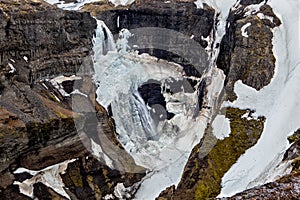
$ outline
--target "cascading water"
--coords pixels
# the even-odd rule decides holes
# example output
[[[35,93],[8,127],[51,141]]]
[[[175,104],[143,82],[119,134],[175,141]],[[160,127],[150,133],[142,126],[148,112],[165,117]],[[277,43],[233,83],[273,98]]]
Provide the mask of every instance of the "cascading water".
[[[128,152],[130,152],[137,163],[151,170],[158,169],[168,165],[181,157],[181,155],[189,151],[201,139],[202,133],[198,131],[203,129],[201,123],[198,122],[202,120],[200,113],[194,115],[194,111],[198,104],[198,98],[197,91],[191,93],[187,93],[180,87],[176,93],[169,93],[166,91],[161,91],[166,103],[166,110],[160,105],[150,107],[144,100],[138,90],[139,87],[148,81],[154,80],[162,85],[172,84],[172,81],[179,81],[184,79],[184,75],[183,68],[177,64],[160,61],[146,54],[139,55],[133,52],[127,52],[127,37],[131,35],[127,30],[123,30],[116,45],[113,41],[113,37],[108,29],[103,22],[99,21],[94,42],[94,50],[95,74],[94,79],[98,86],[97,93],[97,101],[105,107],[111,106],[112,114],[115,121],[119,140]],[[158,118],[163,116],[164,112],[171,112],[175,114],[171,119],[164,119],[154,121],[151,116],[150,112],[155,113],[161,113]]]
[[[97,85],[97,101],[106,108],[111,107],[111,111],[116,124],[118,139],[125,149],[134,159],[137,164],[149,169],[152,173],[148,174],[142,184],[141,188],[157,183],[159,177],[161,185],[153,188],[155,190],[152,195],[156,196],[159,191],[164,188],[179,181],[182,171],[192,149],[201,139],[211,115],[212,109],[202,109],[199,107],[203,102],[198,99],[203,97],[203,84],[205,81],[208,91],[206,96],[213,97],[208,99],[204,98],[208,107],[213,107],[216,99],[222,88],[224,76],[218,69],[212,68],[202,76],[205,78],[188,77],[185,73],[183,67],[177,64],[158,59],[147,54],[140,55],[136,52],[128,51],[128,39],[131,35],[129,31],[125,29],[120,32],[118,41],[114,44],[113,37],[108,29],[103,22],[98,21],[98,26],[94,40],[94,65],[95,71],[94,80]],[[160,100],[163,104],[152,105],[152,103],[146,103],[138,89],[146,84],[155,85],[161,89],[159,96]],[[199,83],[195,85],[183,85],[188,83],[187,78],[192,79]],[[144,191],[137,194],[142,196],[136,197],[142,199],[150,193]],[[157,116],[154,120],[152,116]]]

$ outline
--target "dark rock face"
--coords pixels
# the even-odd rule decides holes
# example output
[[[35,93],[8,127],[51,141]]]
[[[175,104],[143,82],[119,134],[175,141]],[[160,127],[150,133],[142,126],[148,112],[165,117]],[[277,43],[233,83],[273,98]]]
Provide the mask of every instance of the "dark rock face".
[[[107,140],[95,136],[95,142],[108,140],[113,142],[116,146],[121,147],[116,138],[113,120],[108,115],[104,108],[95,101],[95,86],[90,76],[82,76],[79,83],[67,82],[62,84],[66,91],[71,92],[75,86],[82,92],[89,95],[83,96],[78,94],[73,96],[82,103],[77,105],[80,109],[74,109],[72,99],[62,96],[58,90],[45,80],[41,81],[37,79],[61,75],[75,74],[81,65],[88,72],[92,67],[92,40],[97,21],[85,12],[64,11],[39,0],[21,0],[17,1],[1,0],[0,7],[0,98],[0,199],[31,199],[20,193],[18,186],[12,184],[15,180],[22,181],[32,178],[30,174],[14,174],[15,170],[22,167],[32,170],[40,170],[52,165],[76,158],[84,159],[87,154],[93,161],[93,165],[103,169],[107,166],[90,155],[88,149],[90,145],[85,128],[91,124],[83,115],[94,109],[94,125],[100,129]],[[40,199],[66,199],[41,183],[35,183],[34,188],[34,196]],[[106,189],[102,184],[85,190],[81,190],[80,194],[69,192],[73,200],[100,189],[104,194]],[[130,179],[129,176],[134,176],[124,173],[115,173],[115,179],[121,181],[132,180],[132,184],[141,179]],[[142,172],[138,175],[143,176],[142,168],[135,165],[132,158],[127,154],[121,157]],[[77,129],[75,125],[76,120],[81,122],[81,127]],[[90,173],[91,168],[86,168],[86,173]],[[77,176],[81,176],[79,171]]]
[[[207,38],[213,29],[214,19],[214,10],[206,5],[203,9],[197,9],[193,1],[181,1],[173,0],[168,3],[158,0],[151,1],[145,0],[143,1],[137,1],[128,7],[115,7],[109,4],[96,3],[85,6],[83,10],[91,11],[93,15],[99,19],[104,21],[113,34],[118,34],[121,29],[125,28],[134,32],[134,34],[143,28],[155,27],[157,29],[145,29],[142,34],[136,34],[137,37],[133,36],[129,41],[131,47],[138,46],[132,49],[136,49],[141,53],[148,53],[156,57],[181,64],[184,68],[187,74],[193,76],[200,77],[204,69],[207,65],[208,56],[204,49],[208,43],[201,38]]]
[[[23,67],[27,68],[30,74],[27,72],[28,79],[31,81],[42,77],[65,73],[73,74],[77,72],[80,66],[83,64],[84,58],[91,54],[92,46],[92,38],[96,26],[96,22],[88,13],[84,12],[63,11],[42,1],[37,1],[37,3],[27,2],[24,0],[14,3],[14,1],[5,0],[1,1],[0,10],[0,35],[1,39],[0,44],[0,66],[5,66],[7,62],[11,62],[9,59],[24,61],[23,57],[26,56],[29,62],[23,62]],[[16,70],[21,64],[20,62]]]
[[[113,170],[103,165],[99,165],[99,161],[89,154],[73,163],[69,164],[68,168],[65,174],[62,175],[63,182],[64,182],[67,188],[69,188],[69,195],[75,197],[79,199],[101,199],[110,194],[114,195],[114,187],[119,183],[123,183],[125,187],[130,187],[134,185],[134,183],[139,182],[144,175],[143,173],[132,174],[128,173],[122,173],[116,170]],[[137,189],[133,187],[132,190],[132,194]]]
[[[264,1],[265,0],[241,0],[240,3],[241,5],[245,5],[258,4]]]
[[[275,64],[275,58],[272,49],[273,48],[272,41],[273,36],[272,29],[273,28],[281,24],[280,20],[275,15],[269,5],[263,5],[257,13],[253,13],[249,15],[246,14],[248,4],[244,2],[238,9],[230,12],[227,22],[229,26],[226,30],[226,33],[220,45],[220,53],[217,62],[218,68],[222,69],[226,75],[225,88],[229,100],[233,100],[236,98],[233,89],[234,83],[238,80],[242,80],[243,83],[258,90],[269,84],[274,74]],[[251,24],[246,30],[248,37],[242,35],[242,29],[247,23]],[[273,18],[273,22],[267,19],[261,19],[257,14],[259,13]]]

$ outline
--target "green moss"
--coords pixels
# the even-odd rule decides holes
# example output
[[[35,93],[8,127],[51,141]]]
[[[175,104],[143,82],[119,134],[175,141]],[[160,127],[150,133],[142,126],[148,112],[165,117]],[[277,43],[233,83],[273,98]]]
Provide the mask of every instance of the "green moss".
[[[79,168],[73,168],[68,172],[69,176],[69,177],[72,183],[75,187],[83,187],[82,176],[81,176]]]
[[[248,120],[242,117],[248,110],[241,110],[237,108],[228,108],[224,111],[226,116],[230,121],[230,125],[231,131],[230,136],[222,140],[217,140],[214,147],[211,150],[205,157],[198,161],[201,165],[201,170],[198,171],[198,180],[197,185],[195,191],[195,198],[200,200],[205,199],[216,197],[220,193],[221,187],[221,180],[224,175],[230,168],[246,150],[255,144],[259,138],[263,130],[264,124],[264,118],[262,117],[255,119]],[[212,133],[208,128],[205,137],[211,137]]]

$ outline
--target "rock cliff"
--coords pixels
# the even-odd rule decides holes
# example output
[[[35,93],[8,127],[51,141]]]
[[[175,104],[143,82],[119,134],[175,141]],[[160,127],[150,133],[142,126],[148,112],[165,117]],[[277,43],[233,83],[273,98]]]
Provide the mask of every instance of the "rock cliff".
[[[0,7],[0,95],[0,199],[30,199],[29,197],[20,193],[20,189],[14,182],[23,182],[27,180],[36,180],[33,185],[33,196],[43,199],[67,199],[55,190],[38,181],[38,177],[43,176],[43,171],[34,176],[26,172],[22,173],[14,172],[19,168],[38,171],[62,162],[74,159],[79,159],[68,167],[66,174],[63,178],[64,185],[69,188],[68,195],[75,199],[84,199],[88,193],[90,199],[98,199],[105,194],[112,193],[118,181],[125,182],[127,187],[142,179],[143,173],[135,175],[113,171],[93,156],[90,151],[90,142],[86,127],[90,125],[85,117],[85,113],[76,112],[72,107],[71,97],[82,98],[82,102],[87,102],[95,111],[95,126],[101,127],[102,132],[116,144],[120,146],[115,137],[115,128],[112,120],[108,115],[104,108],[95,101],[95,87],[90,76],[79,77],[78,89],[89,95],[70,94],[74,89],[74,81],[61,81],[64,93],[53,85],[54,77],[76,75],[80,67],[86,70],[92,70],[93,39],[97,21],[86,12],[65,11],[39,0],[0,0]],[[124,155],[124,159],[134,165],[132,158],[128,155]],[[75,124],[76,120],[81,121],[83,130],[77,128]],[[100,139],[96,135],[94,139],[97,143]],[[84,184],[78,185],[79,178]],[[84,159],[89,158],[90,164]],[[74,170],[81,170],[74,174]]]

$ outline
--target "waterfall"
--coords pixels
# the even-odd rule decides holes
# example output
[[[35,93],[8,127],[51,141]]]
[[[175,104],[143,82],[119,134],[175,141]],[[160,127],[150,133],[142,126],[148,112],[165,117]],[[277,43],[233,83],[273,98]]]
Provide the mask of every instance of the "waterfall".
[[[149,140],[157,139],[157,134],[155,125],[153,120],[147,107],[146,106],[144,101],[138,91],[134,91],[136,92],[133,92],[135,106],[136,106],[139,116],[141,122],[146,135],[146,138]]]
[[[106,55],[108,51],[115,51],[116,49],[116,45],[114,41],[112,33],[103,21],[97,19],[97,24],[96,35],[94,38],[94,60],[96,61],[100,59],[99,56],[104,55]]]

